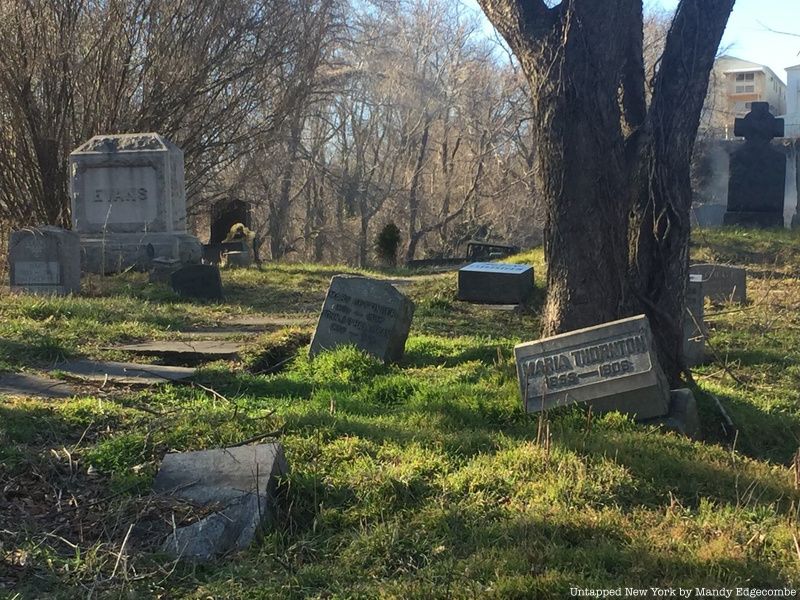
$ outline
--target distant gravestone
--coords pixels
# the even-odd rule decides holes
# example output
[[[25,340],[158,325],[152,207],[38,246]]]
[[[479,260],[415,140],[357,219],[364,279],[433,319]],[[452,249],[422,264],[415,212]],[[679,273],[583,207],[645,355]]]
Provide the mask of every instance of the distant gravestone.
[[[784,133],[784,120],[775,118],[769,111],[769,104],[765,102],[753,102],[751,110],[744,118],[736,118],[734,128],[734,135],[746,137],[745,145],[731,155],[727,211],[724,217],[724,224],[748,227],[784,227],[784,211],[786,168],[786,158],[784,154],[771,146],[770,140],[775,137],[782,137]]]
[[[385,362],[396,362],[402,358],[413,316],[414,304],[389,283],[365,277],[338,275],[332,278],[319,318],[310,349],[310,356],[314,357],[321,352],[342,345],[353,345]]]
[[[205,300],[219,301],[224,300],[224,295],[219,268],[211,265],[187,265],[173,272],[170,277],[171,287],[176,293],[182,297]]]
[[[41,227],[12,231],[9,243],[8,261],[10,272],[10,286],[13,291],[21,291],[39,294],[65,295],[80,292],[80,248],[78,235],[73,232],[54,227]]]
[[[463,267],[458,272],[458,290],[457,299],[465,301],[490,304],[521,304],[530,297],[534,289],[534,279],[533,268],[527,265],[484,262],[476,262]]]
[[[72,152],[69,157],[73,229],[81,235],[82,263],[84,271],[100,273],[117,271],[132,267],[145,269],[155,257],[179,259],[183,264],[200,262],[203,251],[198,239],[186,233],[186,208],[183,152],[171,142],[156,133],[136,133],[95,136]]]
[[[684,316],[684,357],[688,366],[695,366],[703,363],[705,358],[705,331],[703,323],[704,319],[704,300],[702,274],[690,275],[686,292],[686,312]]]
[[[701,275],[704,296],[717,303],[732,302],[742,304],[746,304],[746,270],[740,267],[718,264],[695,264],[690,266],[690,275]]]
[[[175,557],[201,562],[211,560],[229,552],[247,548],[265,526],[275,519],[275,493],[279,477],[288,473],[284,452],[280,443],[253,445],[180,453],[166,454],[153,484],[154,492],[175,497],[201,507],[217,506],[217,511],[197,522],[175,530],[164,543],[164,550]]]
[[[645,419],[666,415],[669,410],[670,397],[668,384],[654,353],[649,323],[644,314],[518,345],[514,349],[519,384],[524,406],[528,412],[536,412],[574,403],[588,402],[596,413],[615,411]]]

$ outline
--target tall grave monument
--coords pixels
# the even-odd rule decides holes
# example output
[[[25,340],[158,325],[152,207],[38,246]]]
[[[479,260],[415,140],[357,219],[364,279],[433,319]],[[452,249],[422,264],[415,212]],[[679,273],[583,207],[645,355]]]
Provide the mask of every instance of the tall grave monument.
[[[745,144],[731,155],[727,211],[724,217],[724,224],[747,227],[783,227],[786,171],[786,158],[784,154],[770,145],[773,137],[782,137],[784,133],[784,120],[775,118],[769,111],[769,104],[765,102],[753,102],[751,110],[744,118],[736,118],[734,128],[734,135],[746,138]]]
[[[197,263],[201,259],[202,249],[198,239],[186,232],[186,208],[183,151],[158,133],[136,133],[95,136],[72,152],[69,159],[73,230],[80,234],[83,271],[99,273],[120,271],[131,267],[143,269],[156,257],[179,260],[183,263]]]

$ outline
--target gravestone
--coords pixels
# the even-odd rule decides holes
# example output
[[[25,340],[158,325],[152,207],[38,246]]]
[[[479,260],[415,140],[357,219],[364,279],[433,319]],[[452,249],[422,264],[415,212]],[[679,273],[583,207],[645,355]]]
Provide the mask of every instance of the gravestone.
[[[13,291],[21,291],[39,294],[65,295],[80,292],[80,247],[78,234],[55,227],[45,227],[25,229],[12,232],[9,243],[8,261],[10,272],[10,286]]]
[[[521,304],[530,297],[534,290],[534,281],[533,268],[527,265],[515,264],[476,262],[463,267],[458,272],[458,290],[457,299],[465,301],[490,304]]]
[[[746,304],[746,270],[740,267],[718,264],[695,264],[690,266],[690,275],[701,275],[704,296],[717,303],[732,302],[742,304]]]
[[[232,227],[238,224],[242,224],[248,229],[252,227],[251,208],[249,203],[236,199],[231,200],[224,200],[216,204],[212,211],[212,219],[210,229],[210,235],[209,244],[212,245],[223,243],[228,237]]]
[[[784,154],[770,145],[773,137],[782,137],[784,133],[784,120],[775,118],[769,111],[769,104],[765,102],[753,102],[751,110],[744,118],[736,118],[734,128],[734,135],[746,138],[745,144],[731,155],[727,211],[724,217],[724,224],[748,227],[784,227],[784,210],[786,167],[786,158]]]
[[[687,388],[683,388],[670,391],[670,409],[667,415],[650,419],[644,420],[645,424],[655,425],[666,431],[671,431],[695,439],[701,439],[701,431],[699,415],[696,400],[691,390]]]
[[[99,273],[114,272],[130,268],[145,269],[155,257],[173,258],[185,263],[197,263],[201,260],[202,248],[199,240],[186,232],[186,206],[183,152],[171,142],[156,133],[97,135],[71,153],[69,159],[73,230],[80,233],[83,271]]]
[[[232,551],[245,549],[275,518],[275,494],[278,478],[289,472],[281,444],[272,443],[252,446],[242,446],[191,452],[166,454],[154,481],[153,488],[155,492],[171,496],[200,507],[217,506],[219,510],[193,524],[178,528],[167,537],[163,549],[174,557],[202,562],[210,560]]]
[[[353,345],[385,362],[396,362],[402,358],[413,316],[414,304],[389,283],[360,276],[337,275],[332,278],[321,311],[310,349],[310,356],[314,357],[321,352],[342,345]]]
[[[644,314],[517,345],[514,350],[519,383],[524,406],[528,412],[537,412],[569,404],[584,402],[589,403],[595,413],[617,411],[643,419],[663,416],[669,412],[670,394],[668,384],[655,355],[649,323]]]
[[[698,274],[690,275],[687,283],[686,298],[686,311],[684,317],[684,355],[687,366],[695,366],[703,363],[705,358],[705,331],[703,323],[704,317],[704,300],[702,275]]]
[[[211,265],[187,265],[173,272],[170,277],[171,287],[178,295],[187,298],[217,301],[225,300],[219,268]]]
[[[169,283],[172,274],[183,266],[179,259],[160,257],[155,257],[150,265],[149,276],[149,283]]]

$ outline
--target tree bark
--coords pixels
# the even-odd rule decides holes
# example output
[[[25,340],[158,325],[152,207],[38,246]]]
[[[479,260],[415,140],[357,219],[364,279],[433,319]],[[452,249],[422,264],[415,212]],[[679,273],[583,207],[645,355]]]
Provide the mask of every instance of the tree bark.
[[[651,106],[646,109],[642,49],[642,4],[640,0],[565,0],[551,9],[540,0],[479,0],[485,13],[513,49],[531,86],[540,185],[546,201],[545,251],[548,291],[544,314],[544,335],[551,335],[643,312],[651,319],[661,363],[672,384],[678,383],[682,370],[682,320],[688,252],[690,190],[689,164],[711,66],[734,0],[682,0],[677,11],[656,80]]]

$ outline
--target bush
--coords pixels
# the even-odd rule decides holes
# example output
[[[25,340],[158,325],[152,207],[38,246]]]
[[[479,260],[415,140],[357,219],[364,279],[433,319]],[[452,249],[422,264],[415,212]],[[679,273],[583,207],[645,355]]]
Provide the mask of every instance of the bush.
[[[381,229],[376,241],[376,252],[379,259],[384,265],[391,266],[396,266],[397,260],[397,253],[401,239],[400,230],[395,224],[390,222]]]

